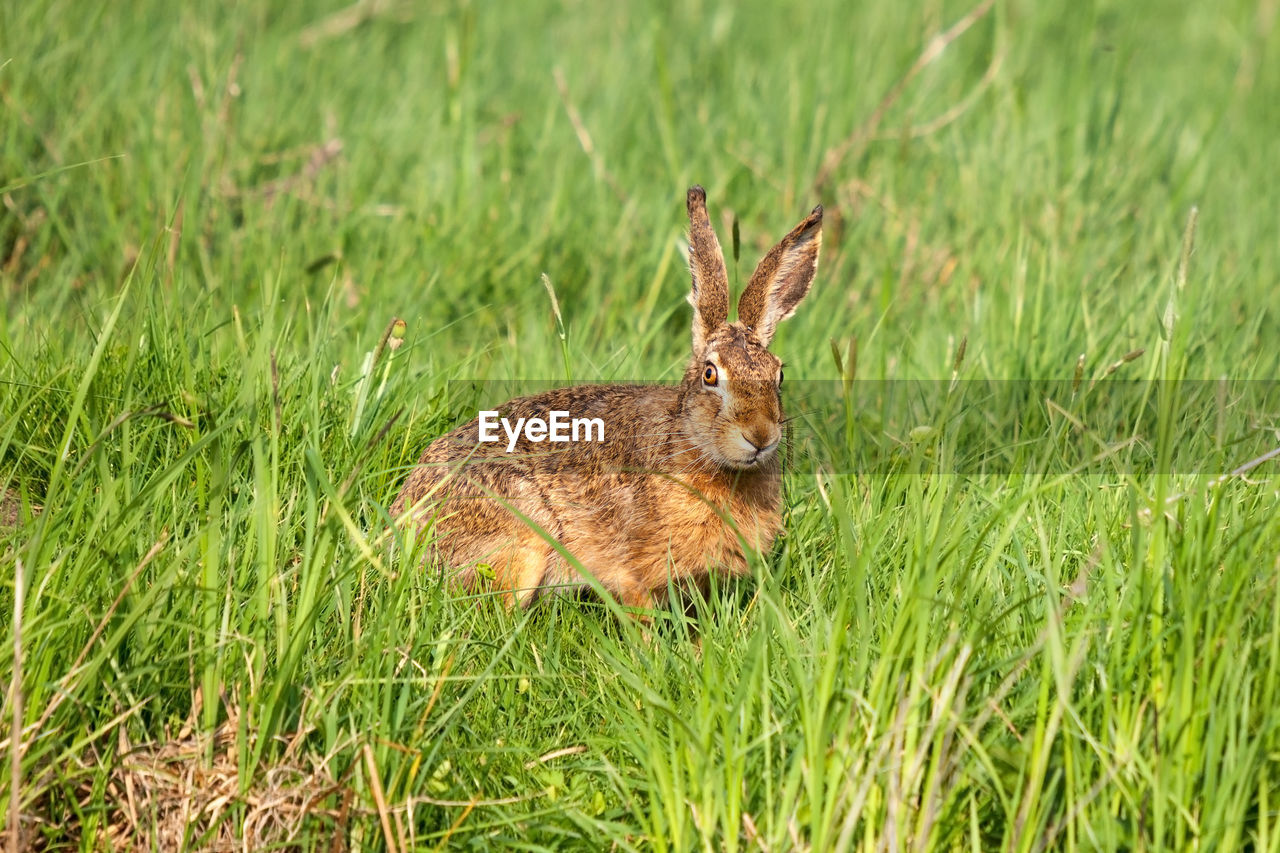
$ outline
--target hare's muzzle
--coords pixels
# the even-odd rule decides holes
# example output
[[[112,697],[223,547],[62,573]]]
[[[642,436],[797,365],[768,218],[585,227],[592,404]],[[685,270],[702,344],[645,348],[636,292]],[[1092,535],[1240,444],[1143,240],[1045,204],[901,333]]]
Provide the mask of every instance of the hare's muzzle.
[[[764,461],[774,452],[780,439],[780,428],[775,424],[757,424],[739,429],[738,443],[741,454],[737,461],[745,467],[751,467]]]

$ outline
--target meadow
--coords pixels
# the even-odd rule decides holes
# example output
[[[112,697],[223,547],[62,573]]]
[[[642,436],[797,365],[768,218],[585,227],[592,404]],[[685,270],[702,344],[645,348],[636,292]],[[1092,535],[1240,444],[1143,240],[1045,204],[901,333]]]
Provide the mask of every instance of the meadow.
[[[901,3],[356,1],[196,4],[0,0],[0,578],[4,843],[34,849],[1012,850],[1280,850],[1280,420],[1272,388],[1280,370],[1280,45],[1276,2],[921,0]],[[786,479],[786,533],[745,582],[719,587],[691,613],[659,611],[647,633],[609,601],[551,600],[525,611],[451,589],[388,529],[387,508],[426,442],[474,414],[474,389],[497,383],[678,379],[689,351],[684,191],[702,183],[735,281],[815,203],[826,206],[823,254],[813,292],[775,340],[797,400],[816,387],[847,429],[823,433],[829,455],[796,454]],[[1084,397],[1113,379],[1133,382],[1150,417],[1126,434],[1089,428]],[[896,383],[932,383],[938,394],[878,421],[853,400]],[[953,420],[987,381],[1014,383],[990,419]],[[1049,379],[1068,389],[1052,401],[1032,389]]]

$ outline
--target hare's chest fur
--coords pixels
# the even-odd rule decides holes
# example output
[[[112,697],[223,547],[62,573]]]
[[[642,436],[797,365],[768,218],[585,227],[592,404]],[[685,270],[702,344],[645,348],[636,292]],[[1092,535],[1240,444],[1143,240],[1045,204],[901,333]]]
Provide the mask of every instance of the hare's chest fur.
[[[585,567],[609,589],[624,595],[629,588],[659,594],[667,588],[669,582],[703,584],[710,573],[741,575],[748,571],[748,553],[767,551],[781,528],[779,481],[775,471],[761,471],[733,482],[714,480],[676,480],[655,475],[636,476],[632,482],[611,491],[615,503],[593,510],[585,506],[565,531],[564,542]],[[566,564],[553,562],[548,571],[550,582],[573,582],[575,572]]]

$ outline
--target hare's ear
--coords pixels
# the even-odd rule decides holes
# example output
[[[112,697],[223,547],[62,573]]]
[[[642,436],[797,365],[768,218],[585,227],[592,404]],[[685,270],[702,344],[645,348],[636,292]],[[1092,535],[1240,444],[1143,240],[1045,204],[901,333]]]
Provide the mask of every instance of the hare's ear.
[[[823,208],[819,205],[760,261],[738,303],[738,320],[752,329],[760,342],[766,346],[771,342],[779,322],[791,316],[799,303],[809,291],[815,276],[821,240],[821,227]]]
[[[718,327],[727,322],[729,301],[726,267],[720,246],[707,214],[705,190],[700,186],[693,186],[687,192],[687,205],[690,222],[689,257],[692,285],[688,300],[694,309],[692,328],[692,343],[695,356],[703,350],[706,340]]]

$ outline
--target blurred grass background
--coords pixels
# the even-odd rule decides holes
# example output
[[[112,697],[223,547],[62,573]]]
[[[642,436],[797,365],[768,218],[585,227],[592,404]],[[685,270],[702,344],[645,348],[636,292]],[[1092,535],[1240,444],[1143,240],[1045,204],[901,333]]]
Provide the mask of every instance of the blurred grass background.
[[[803,475],[788,481],[788,534],[751,584],[719,593],[699,617],[700,642],[675,615],[652,643],[593,604],[554,603],[523,614],[451,595],[380,539],[386,505],[423,445],[462,417],[449,380],[563,379],[564,360],[542,273],[557,290],[573,379],[677,377],[688,351],[683,190],[702,182],[727,252],[735,219],[744,241],[734,280],[817,202],[828,210],[818,285],[775,343],[792,379],[948,379],[966,340],[961,376],[1030,379],[1096,376],[1136,349],[1119,376],[1164,380],[1277,377],[1280,81],[1274,1],[1214,3],[636,3],[229,3],[214,7],[0,1],[0,464],[2,607],[16,617],[0,655],[7,678],[6,822],[49,849],[212,845],[233,835],[320,848],[498,847],[616,849],[1279,849],[1280,534],[1272,462],[1232,478],[1073,476],[1050,435],[1027,438],[1025,474],[961,478],[930,473],[947,442],[874,477]],[[1180,426],[1169,407],[1151,452],[1171,454]],[[408,322],[402,348],[378,347],[391,317]]]

